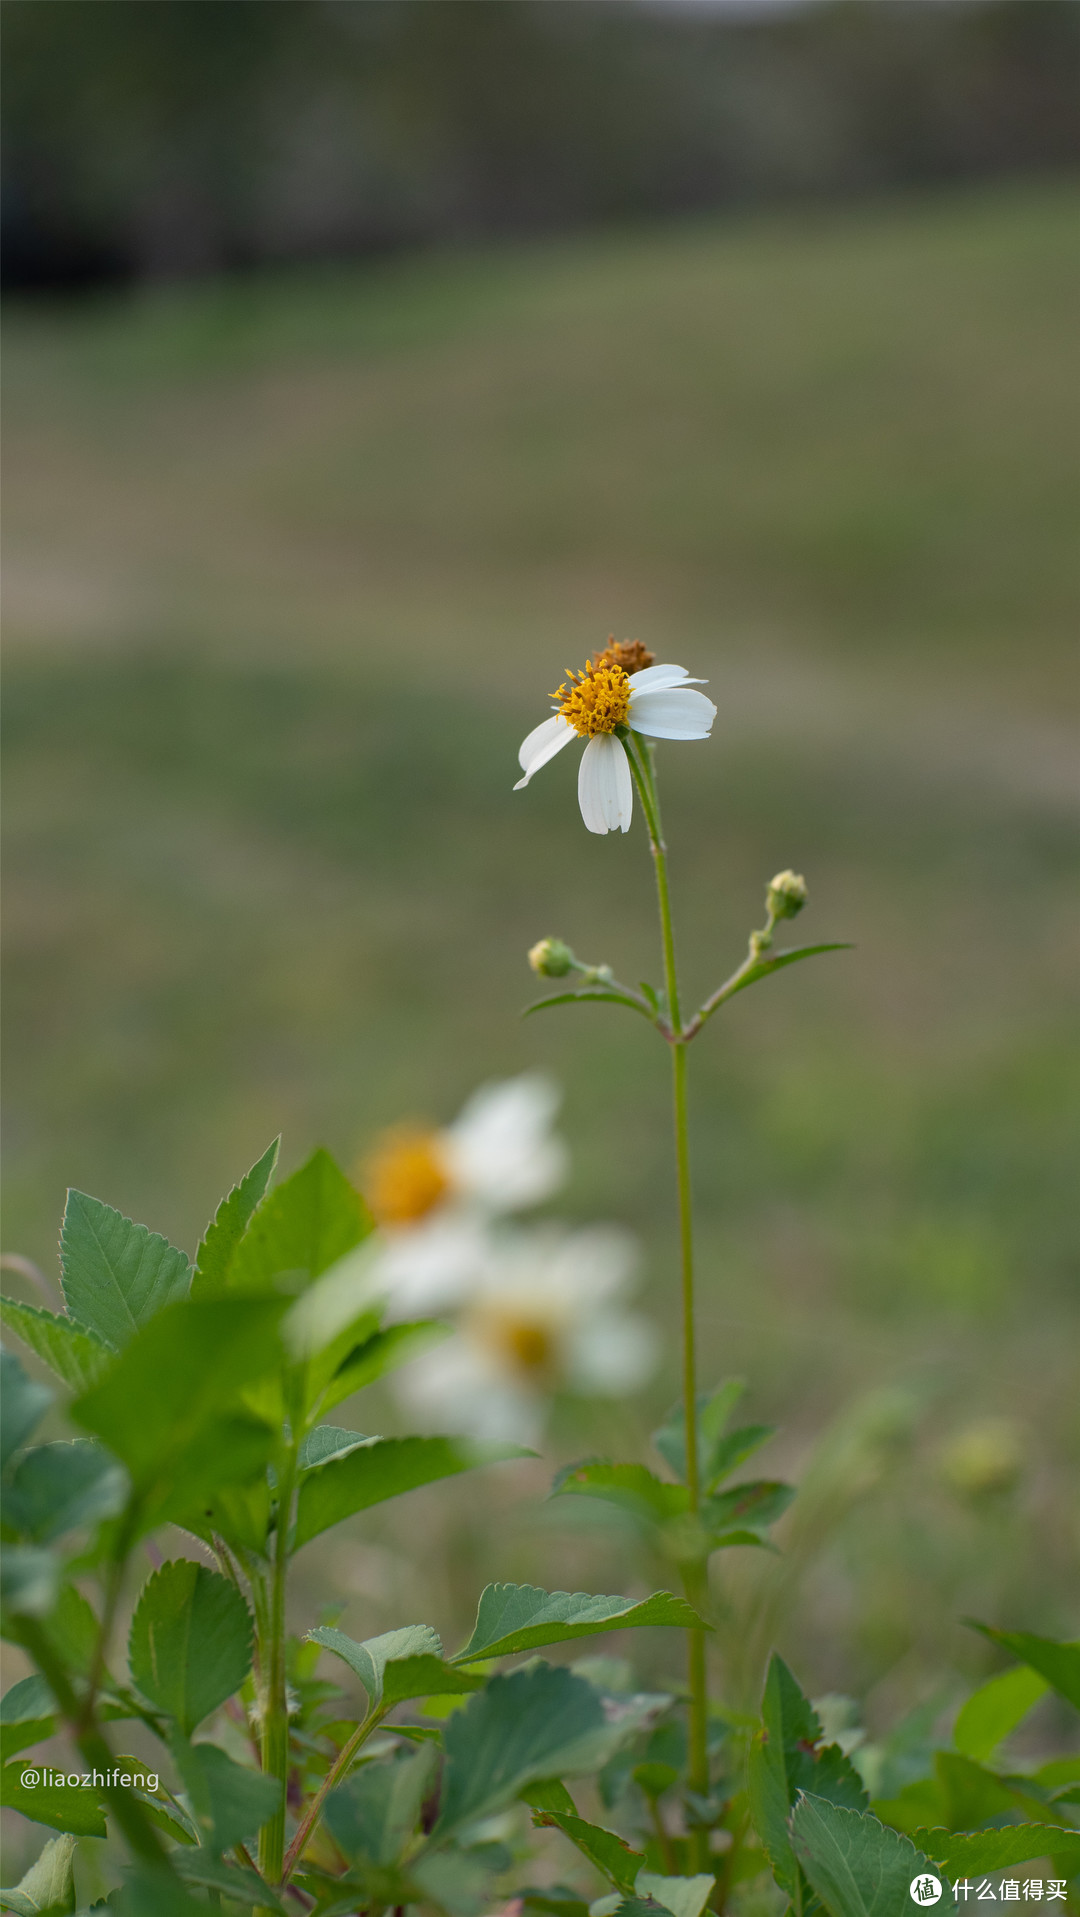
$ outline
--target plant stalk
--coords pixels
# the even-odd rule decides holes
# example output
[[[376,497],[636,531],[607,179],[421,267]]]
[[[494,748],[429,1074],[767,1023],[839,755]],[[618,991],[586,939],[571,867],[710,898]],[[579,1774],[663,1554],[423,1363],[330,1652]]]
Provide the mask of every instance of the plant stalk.
[[[260,1831],[258,1861],[262,1875],[276,1885],[281,1875],[285,1844],[286,1798],[289,1762],[289,1741],[286,1654],[286,1598],[292,1504],[297,1472],[297,1442],[293,1438],[284,1461],[279,1487],[269,1619],[269,1642],[261,1647],[260,1663],[264,1681],[261,1759],[263,1771],[281,1782],[281,1799],[277,1811]]]
[[[655,869],[672,1052],[674,1126],[680,1245],[682,1321],[682,1378],[688,1500],[691,1517],[696,1517],[701,1503],[697,1402],[693,1218],[689,1147],[686,1040],[682,1024],[666,858],[654,770],[648,747],[632,734],[624,744],[646,818]],[[688,1637],[689,1740],[687,1776],[690,1789],[704,1798],[709,1794],[707,1661],[704,1632],[690,1630]],[[705,1564],[695,1563],[685,1568],[684,1583],[689,1601],[699,1604],[707,1586]],[[692,1833],[696,1868],[708,1868],[709,1835],[703,1828]]]

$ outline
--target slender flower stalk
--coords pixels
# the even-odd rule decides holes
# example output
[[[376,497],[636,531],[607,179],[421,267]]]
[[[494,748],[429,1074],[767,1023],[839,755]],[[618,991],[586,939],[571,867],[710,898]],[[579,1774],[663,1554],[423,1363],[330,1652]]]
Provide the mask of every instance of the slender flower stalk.
[[[261,1758],[263,1770],[281,1783],[281,1799],[274,1816],[260,1829],[258,1867],[268,1882],[276,1883],[281,1875],[285,1846],[286,1801],[289,1760],[288,1698],[286,1664],[286,1598],[292,1506],[298,1468],[298,1448],[294,1438],[287,1448],[280,1480],[267,1636],[268,1642],[262,1650],[264,1682]]]

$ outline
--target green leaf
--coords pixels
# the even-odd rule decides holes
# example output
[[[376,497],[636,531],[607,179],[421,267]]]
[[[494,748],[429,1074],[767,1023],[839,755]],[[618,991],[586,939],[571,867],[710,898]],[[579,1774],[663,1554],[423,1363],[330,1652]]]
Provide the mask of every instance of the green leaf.
[[[422,1853],[409,1868],[413,1886],[408,1898],[409,1903],[436,1906],[452,1917],[478,1917],[490,1903],[493,1872],[491,1852],[496,1852],[496,1868],[505,1868],[505,1853],[500,1846],[480,1845],[462,1849],[452,1846]]]
[[[526,1910],[544,1912],[546,1917],[589,1917],[589,1903],[576,1892],[562,1885],[540,1887],[530,1886],[518,1893]]]
[[[586,1858],[623,1893],[631,1892],[640,1869],[645,1862],[643,1854],[635,1851],[619,1836],[574,1814],[543,1810],[535,1811],[532,1820],[534,1826],[548,1826],[560,1829]]]
[[[450,1327],[437,1321],[416,1321],[392,1326],[378,1331],[353,1347],[319,1393],[318,1402],[323,1411],[330,1409],[347,1397],[371,1384],[450,1335]]]
[[[329,1793],[324,1815],[331,1834],[348,1860],[363,1859],[377,1866],[391,1866],[399,1860],[416,1827],[433,1776],[436,1754],[430,1745],[422,1745],[410,1752],[400,1751],[388,1762],[367,1764],[354,1771],[345,1784]]]
[[[492,1814],[514,1800],[529,1782],[591,1770],[611,1753],[612,1737],[599,1692],[567,1669],[538,1664],[503,1677],[497,1676],[449,1720],[444,1735],[446,1758],[440,1815],[431,1841],[440,1842],[464,1825]]]
[[[733,1543],[761,1543],[764,1534],[789,1506],[795,1495],[794,1487],[774,1481],[756,1481],[738,1485],[728,1491],[702,1501],[700,1520],[714,1548]]]
[[[0,1601],[5,1611],[14,1616],[41,1617],[50,1611],[54,1602],[60,1574],[60,1563],[50,1551],[32,1546],[8,1545],[0,1557]]]
[[[556,1811],[576,1815],[577,1809],[574,1800],[565,1786],[557,1779],[548,1779],[529,1784],[519,1794],[520,1800],[534,1809]]]
[[[131,1779],[130,1786],[125,1786],[146,1811],[151,1822],[174,1840],[186,1846],[196,1845],[198,1841],[197,1830],[186,1812],[160,1782],[153,1790],[149,1786],[148,1768],[145,1760],[131,1754],[117,1753],[113,1759],[114,1766]]]
[[[641,1602],[619,1596],[600,1596],[583,1593],[551,1592],[527,1585],[491,1584],[481,1594],[475,1627],[467,1645],[452,1661],[465,1664],[480,1658],[494,1658],[610,1631],[641,1626],[710,1629],[686,1601],[662,1591]]]
[[[47,1386],[30,1379],[16,1355],[0,1350],[0,1469],[6,1470],[12,1457],[40,1421],[54,1396]]]
[[[1022,1664],[988,1679],[961,1707],[954,1729],[954,1742],[958,1751],[977,1761],[987,1761],[1003,1741],[1020,1723],[1048,1688],[1048,1681],[1028,1665]]]
[[[934,1756],[934,1768],[942,1806],[941,1821],[953,1829],[970,1829],[1003,1816],[1015,1815],[1018,1799],[1005,1780],[962,1754],[939,1750]]]
[[[198,1867],[205,1854],[198,1850],[184,1850],[169,1858],[169,1866],[139,1868],[128,1872],[122,1889],[111,1893],[107,1908],[118,1917],[205,1917],[206,1903],[190,1897],[170,1866],[186,1869],[189,1860]],[[271,1892],[268,1908],[275,1908],[275,1899]]]
[[[265,1556],[272,1517],[271,1489],[266,1472],[262,1472],[248,1483],[223,1485],[203,1494],[196,1507],[187,1511],[182,1520],[185,1528],[211,1545],[215,1537],[221,1537],[227,1544]]]
[[[442,1660],[440,1639],[429,1626],[406,1627],[360,1644],[332,1626],[315,1627],[308,1635],[308,1640],[334,1652],[348,1664],[364,1684],[371,1710],[381,1705],[387,1711],[396,1704],[419,1697],[464,1695],[483,1687],[484,1678],[456,1670]]]
[[[302,1470],[311,1469],[336,1457],[343,1456],[360,1445],[370,1444],[373,1440],[370,1436],[351,1430],[329,1425],[320,1425],[310,1432],[301,1445],[299,1462]]]
[[[252,1666],[253,1634],[251,1615],[237,1588],[220,1574],[190,1560],[166,1562],[145,1584],[132,1621],[129,1643],[129,1662],[134,1683],[150,1702],[173,1717],[182,1733],[188,1737],[198,1724],[240,1687]]]
[[[55,1716],[49,1715],[10,1723],[0,1723],[0,1761],[6,1762],[20,1751],[45,1741],[55,1734],[57,1721]]]
[[[723,1381],[713,1392],[700,1394],[696,1399],[697,1415],[699,1470],[703,1484],[707,1476],[709,1464],[726,1428],[727,1422],[746,1388],[745,1380],[734,1378]],[[678,1404],[673,1408],[663,1426],[653,1434],[652,1442],[671,1469],[685,1482],[686,1468],[685,1416],[682,1405]]]
[[[0,1702],[0,1724],[13,1724],[25,1722],[49,1715],[56,1710],[55,1701],[45,1679],[36,1673],[11,1686]]]
[[[971,1833],[956,1833],[940,1828],[918,1828],[912,1840],[954,1880],[979,1876],[1046,1856],[1053,1858],[1069,1876],[1080,1867],[1080,1830],[1040,1824],[1014,1824],[1005,1828]]]
[[[642,1466],[597,1460],[568,1467],[555,1478],[551,1495],[575,1495],[595,1497],[624,1509],[640,1521],[661,1527],[689,1510],[689,1494],[684,1486],[666,1483]]]
[[[1080,1711],[1080,1641],[1061,1642],[1025,1633],[1009,1633],[969,1620],[984,1636],[1008,1650],[1017,1658],[1040,1674],[1055,1691],[1075,1708]]]
[[[75,1912],[74,1857],[76,1841],[75,1835],[65,1834],[47,1842],[40,1855],[13,1890],[0,1890],[0,1903],[17,1913],[17,1917],[37,1917],[37,1913],[71,1913]]]
[[[204,1849],[175,1852],[170,1860],[183,1879],[192,1884],[214,1890],[244,1908],[284,1912],[285,1908],[278,1895],[255,1870],[228,1863]],[[193,1912],[203,1913],[206,1907],[203,1902],[189,1906]],[[146,1916],[159,1917],[155,1907],[148,1906]],[[163,1910],[160,1917],[171,1917]],[[138,1917],[144,1917],[141,1906]]]
[[[89,1388],[107,1367],[112,1349],[94,1334],[66,1318],[23,1302],[5,1297],[0,1299],[0,1321],[16,1334],[70,1389],[81,1392]]]
[[[806,1794],[800,1796],[791,1820],[793,1847],[810,1883],[832,1917],[896,1917],[911,1905],[910,1883],[929,1867],[926,1859],[905,1836],[884,1826],[872,1813],[839,1807],[817,1796]]]
[[[649,1897],[675,1917],[699,1917],[716,1882],[715,1876],[703,1874],[689,1877],[669,1876],[643,1871],[638,1876],[636,1888],[637,1897]]]
[[[374,1226],[362,1199],[326,1151],[319,1148],[306,1163],[265,1198],[231,1256],[226,1281],[230,1292],[265,1292],[280,1276],[301,1274],[307,1282],[321,1274],[369,1235]]]
[[[218,1855],[256,1837],[263,1824],[273,1816],[280,1802],[282,1788],[279,1780],[233,1761],[226,1753],[210,1742],[192,1744],[176,1739],[172,1749],[202,1842],[209,1850]]]
[[[242,1409],[242,1391],[268,1373],[277,1376],[282,1356],[277,1326],[285,1301],[273,1299],[182,1300],[169,1306],[137,1334],[98,1384],[71,1405],[72,1414],[84,1427],[96,1433],[127,1466],[143,1505],[143,1527],[166,1516],[184,1524],[194,1502],[224,1484],[252,1479],[265,1464],[277,1434]]]
[[[119,1348],[166,1305],[186,1296],[192,1280],[188,1257],[162,1237],[133,1222],[113,1208],[75,1189],[69,1190],[60,1239],[63,1293],[71,1316],[114,1348]]]
[[[25,1766],[20,1759],[0,1769],[0,1805],[16,1810],[29,1819],[57,1830],[83,1836],[106,1836],[106,1823],[94,1791],[79,1785],[40,1783],[33,1788],[24,1787],[21,1780]]]
[[[36,1543],[48,1543],[76,1527],[87,1526],[121,1511],[127,1494],[128,1482],[126,1472],[101,1446],[91,1440],[59,1441],[33,1448],[24,1455],[14,1475],[5,1503],[8,1517],[22,1533]]]
[[[489,1463],[536,1455],[532,1451],[512,1444],[480,1443],[439,1437],[414,1437],[397,1439],[372,1438],[345,1454],[302,1474],[298,1495],[294,1550],[348,1516],[423,1485]]]
[[[752,1816],[778,1882],[793,1897],[797,1883],[796,1859],[790,1842],[789,1811],[800,1793],[812,1787],[814,1795],[842,1806],[864,1809],[868,1801],[860,1778],[837,1745],[823,1746],[821,1722],[784,1661],[775,1653],[770,1661],[762,1707],[763,1732],[751,1745],[748,1763],[748,1786]]]
[[[639,1013],[652,1023],[656,1017],[651,1008],[629,994],[606,990],[583,989],[550,996],[534,1003],[523,1010],[520,1017],[526,1018],[541,1010],[564,1004],[575,1003],[610,1002],[625,1005]]]
[[[280,1135],[221,1202],[198,1247],[192,1281],[192,1297],[220,1295],[227,1287],[228,1270],[234,1253],[256,1209],[266,1194],[276,1167],[280,1145]]]
[[[98,1618],[90,1602],[73,1584],[65,1583],[60,1590],[55,1605],[45,1623],[45,1632],[55,1652],[69,1670],[83,1676],[88,1675],[95,1657],[100,1630]]]
[[[761,958],[743,974],[727,993],[723,1003],[738,993],[772,973],[789,965],[822,953],[854,948],[851,942],[829,942],[781,952],[767,958]],[[714,1006],[706,1016],[710,1017],[720,1006]]]

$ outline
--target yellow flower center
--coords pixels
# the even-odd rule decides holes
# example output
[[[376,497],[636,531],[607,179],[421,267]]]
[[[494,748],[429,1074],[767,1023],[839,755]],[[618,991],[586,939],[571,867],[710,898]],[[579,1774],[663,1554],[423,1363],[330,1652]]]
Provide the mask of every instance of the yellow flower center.
[[[363,1185],[370,1208],[378,1223],[385,1226],[397,1226],[415,1223],[436,1207],[449,1190],[451,1182],[444,1151],[437,1133],[417,1128],[398,1127],[387,1133],[368,1161]]]
[[[503,1364],[528,1380],[535,1381],[552,1370],[557,1353],[557,1339],[552,1326],[528,1315],[523,1310],[488,1305],[476,1313],[476,1329],[481,1339]]]
[[[591,737],[601,733],[610,733],[627,722],[631,687],[628,676],[621,665],[588,661],[581,674],[568,669],[567,679],[553,696],[559,712],[582,736]]]

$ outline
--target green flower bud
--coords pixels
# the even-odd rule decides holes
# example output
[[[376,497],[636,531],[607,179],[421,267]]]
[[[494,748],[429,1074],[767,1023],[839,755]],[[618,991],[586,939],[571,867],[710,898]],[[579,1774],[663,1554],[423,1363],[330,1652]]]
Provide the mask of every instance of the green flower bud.
[[[531,968],[539,977],[564,978],[575,965],[575,956],[569,947],[561,940],[549,937],[539,941],[529,950],[528,961]]]
[[[788,868],[774,877],[770,882],[767,893],[767,909],[774,920],[795,917],[801,910],[807,901],[807,886],[804,878]]]

